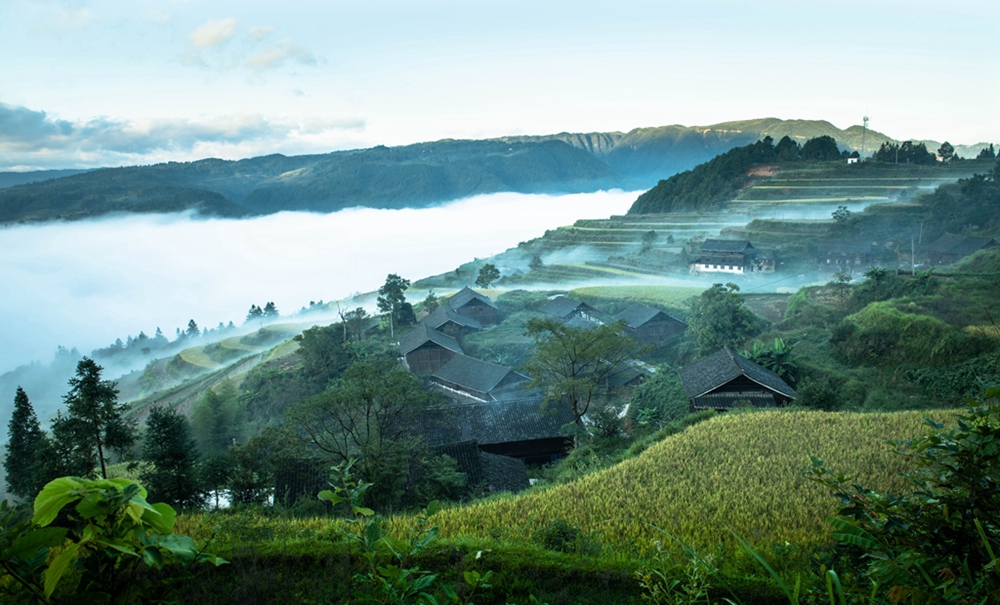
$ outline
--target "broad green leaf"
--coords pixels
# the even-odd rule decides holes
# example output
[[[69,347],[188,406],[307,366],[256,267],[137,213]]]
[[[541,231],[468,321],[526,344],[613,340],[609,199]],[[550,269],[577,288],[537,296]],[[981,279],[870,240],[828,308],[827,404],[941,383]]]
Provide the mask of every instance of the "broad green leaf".
[[[48,568],[44,573],[44,591],[46,597],[50,597],[57,586],[61,578],[76,555],[79,548],[79,544],[71,544],[56,557]]]
[[[158,549],[154,547],[148,547],[143,549],[142,554],[143,559],[148,566],[158,569],[162,568],[163,561],[162,559],[162,555]]]
[[[32,518],[32,523],[43,527],[49,525],[56,517],[64,506],[84,496],[85,492],[84,480],[76,477],[62,477],[49,482],[36,497],[34,503],[34,514]]]
[[[83,499],[77,504],[76,509],[79,514],[85,519],[90,519],[100,516],[104,516],[110,513],[110,505],[108,501],[100,491],[89,491]]]
[[[187,536],[172,534],[167,536],[160,542],[160,546],[169,551],[181,561],[185,566],[194,561],[199,552],[193,539]]]
[[[335,505],[345,501],[349,498],[347,498],[336,494],[330,490],[324,490],[318,493],[318,499],[325,501],[328,501]]]
[[[48,527],[31,531],[17,538],[11,546],[2,555],[3,559],[16,558],[27,560],[35,556],[40,548],[56,546],[63,543],[68,529],[55,527]]]
[[[172,533],[176,517],[176,511],[169,505],[165,503],[155,503],[150,506],[151,510],[146,510],[143,514],[141,519],[143,523],[147,524],[152,531],[163,535],[167,535]]]
[[[373,516],[374,512],[372,509],[364,507],[354,507],[353,510],[354,513],[368,517]]]

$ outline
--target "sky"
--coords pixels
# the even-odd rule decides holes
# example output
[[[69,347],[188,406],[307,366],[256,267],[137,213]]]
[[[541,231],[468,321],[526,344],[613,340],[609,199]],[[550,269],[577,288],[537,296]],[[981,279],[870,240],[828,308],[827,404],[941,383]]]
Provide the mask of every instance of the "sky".
[[[948,140],[954,143],[1000,142],[1000,119],[995,107],[1000,94],[1000,64],[995,33],[1000,30],[1000,3],[981,1],[954,3],[922,1],[754,2],[717,0],[615,1],[394,2],[165,0],[0,0],[0,171],[138,164],[216,157],[234,159],[270,153],[300,154],[451,138],[479,138],[516,134],[609,131],[673,124],[702,125],[747,118],[824,119],[843,129],[871,115],[871,127],[896,138]]]

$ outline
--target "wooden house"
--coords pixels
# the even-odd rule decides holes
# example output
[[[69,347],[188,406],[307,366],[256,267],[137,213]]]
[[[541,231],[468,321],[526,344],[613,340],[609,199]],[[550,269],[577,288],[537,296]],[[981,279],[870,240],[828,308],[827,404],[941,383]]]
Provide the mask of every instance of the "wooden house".
[[[483,327],[495,326],[499,321],[498,308],[489,298],[467,287],[466,287],[448,299],[448,303],[452,310],[461,315],[474,319]]]
[[[618,314],[613,319],[625,321],[625,332],[630,335],[643,345],[662,346],[669,338],[686,330],[688,324],[673,317],[662,311],[640,303],[635,303],[624,311]]]
[[[484,403],[451,404],[429,408],[421,414],[414,432],[424,437],[430,447],[475,440],[482,451],[518,459],[530,464],[547,463],[563,457],[572,447],[572,440],[563,434],[562,427],[573,422],[573,414],[568,405],[550,406],[543,410],[543,396],[530,395]]]
[[[457,313],[449,305],[444,305],[433,312],[423,319],[422,323],[432,329],[443,333],[459,340],[467,334],[481,330],[482,326],[477,320],[471,317]]]
[[[452,337],[432,329],[422,324],[402,337],[399,342],[400,352],[405,358],[407,366],[415,374],[429,374],[437,371],[454,356],[463,352],[458,342]]]
[[[877,251],[872,245],[870,241],[847,241],[833,240],[818,243],[818,248],[820,269],[824,271],[835,272],[843,270],[851,271],[857,269],[863,270],[870,267],[878,261]]]
[[[774,263],[766,258],[758,259],[758,251],[748,240],[732,240],[706,239],[699,249],[699,257],[690,266],[690,272],[695,273],[716,273],[747,274],[757,272],[774,272]]]
[[[773,407],[786,404],[796,397],[794,390],[774,372],[749,360],[727,347],[681,369],[679,373],[692,412],[710,409],[723,411],[748,405],[755,407]]]
[[[475,440],[441,445],[432,448],[436,453],[446,455],[455,460],[460,471],[467,475],[466,491],[470,494],[477,488],[484,487],[489,492],[518,492],[530,486],[525,464],[520,460],[483,451]]]
[[[477,359],[464,355],[456,355],[431,375],[431,382],[449,398],[460,402],[469,400],[481,402],[496,401],[499,394],[511,389],[517,388],[530,379],[506,367]]]
[[[601,325],[602,323],[599,318],[600,312],[591,306],[583,302],[564,296],[556,296],[543,306],[539,312],[554,316],[560,320],[567,321],[574,318],[578,318],[596,325]]]
[[[928,249],[927,262],[931,265],[940,265],[953,263],[982,249],[993,247],[997,245],[996,239],[989,237],[975,237],[946,233],[930,245]]]

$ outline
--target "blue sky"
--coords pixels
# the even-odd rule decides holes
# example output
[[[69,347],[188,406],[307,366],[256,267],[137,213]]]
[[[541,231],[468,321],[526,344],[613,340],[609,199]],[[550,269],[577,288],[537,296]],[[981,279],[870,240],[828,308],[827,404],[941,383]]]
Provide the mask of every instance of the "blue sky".
[[[872,127],[896,138],[946,139],[955,143],[1000,142],[997,100],[1000,96],[1000,2],[741,2],[714,0],[650,2],[247,2],[160,0],[112,1],[0,0],[0,170],[131,164],[208,157],[238,158],[275,152],[292,154],[439,139],[579,131],[604,131],[673,124],[700,125],[758,117],[825,119],[843,128],[870,114]]]

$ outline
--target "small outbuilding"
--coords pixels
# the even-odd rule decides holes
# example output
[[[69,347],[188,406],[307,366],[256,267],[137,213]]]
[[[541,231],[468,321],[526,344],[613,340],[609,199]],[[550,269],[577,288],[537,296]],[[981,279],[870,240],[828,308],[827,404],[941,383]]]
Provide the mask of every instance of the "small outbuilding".
[[[400,354],[405,358],[408,368],[415,374],[427,374],[435,372],[442,367],[453,357],[464,353],[457,340],[452,337],[432,329],[422,324],[399,339]]]
[[[993,247],[997,245],[996,239],[989,237],[975,237],[947,233],[929,245],[927,258],[928,264],[933,265],[951,264],[982,249]]]
[[[750,406],[762,408],[785,405],[795,398],[795,391],[774,372],[751,361],[726,347],[681,369],[679,373],[686,396],[689,400],[691,412],[713,409],[720,412],[739,407]]]
[[[448,304],[452,310],[461,315],[474,319],[483,327],[495,326],[499,320],[498,308],[492,300],[468,287],[466,287],[448,299]]]
[[[682,332],[688,328],[686,323],[671,316],[661,310],[639,303],[635,303],[613,318],[617,321],[622,319],[625,323],[625,331],[643,345],[651,345],[655,347],[659,347],[666,343],[669,338]]]

